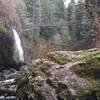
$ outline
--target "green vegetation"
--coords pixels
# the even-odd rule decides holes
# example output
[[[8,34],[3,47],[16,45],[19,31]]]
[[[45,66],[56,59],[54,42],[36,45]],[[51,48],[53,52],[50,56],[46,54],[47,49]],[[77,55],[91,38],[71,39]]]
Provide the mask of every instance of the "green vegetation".
[[[83,3],[82,0],[79,0],[76,5],[75,0],[71,0],[68,6],[69,7],[65,7],[64,2],[66,0],[0,0],[0,58],[0,69],[6,68],[0,74],[0,80],[5,79],[15,79],[15,82],[11,83],[10,85],[4,86],[7,92],[10,91],[15,93],[18,100],[100,100],[100,42],[100,24],[97,16],[98,12],[98,3],[95,5],[94,1],[99,1],[97,0],[86,0]],[[13,35],[11,31],[12,27],[16,30],[20,36],[22,45],[24,50],[25,61],[26,65],[22,62],[18,64],[15,63],[18,61],[15,61],[18,57],[14,48],[14,42]],[[23,66],[17,71],[15,70],[15,66]],[[6,70],[10,68],[8,67],[13,67],[14,69]],[[78,51],[69,51],[71,50],[80,50]],[[93,47],[95,49],[89,49]],[[37,58],[41,59],[33,60]],[[2,91],[2,85],[0,89]],[[2,83],[0,81],[0,86]]]
[[[41,97],[41,100],[48,100],[46,99],[53,100],[58,100],[58,98],[60,98],[64,100],[72,100],[70,99],[79,100],[85,100],[86,98],[92,100],[94,95],[99,99],[100,93],[100,67],[99,69],[100,63],[100,52],[97,48],[96,50],[80,51],[70,52],[74,55],[72,57],[68,58],[69,51],[63,52],[56,51],[58,52],[52,52],[47,55],[47,59],[41,59],[36,62],[34,60],[34,64],[28,67],[29,68],[25,71],[20,72],[18,77],[17,80],[17,95],[20,100],[26,99],[26,98],[34,100],[40,100]],[[66,64],[64,61],[63,65],[54,59],[51,59],[52,58],[55,58],[55,56],[61,56],[61,55],[65,56],[65,57],[67,60]],[[71,91],[72,88],[74,92],[77,92],[74,95]],[[82,79],[83,83],[78,82]],[[61,60],[61,63],[63,59],[60,59],[59,59],[59,61]],[[70,63],[72,64],[71,66],[68,64]],[[68,67],[70,66],[70,67],[69,71],[68,69]],[[66,77],[68,77],[68,80],[66,80]],[[72,74],[69,73],[72,71]],[[77,77],[73,76],[76,75],[77,75]],[[75,77],[76,78],[71,78],[71,77]],[[50,59],[50,55],[51,57]],[[68,60],[69,58],[69,62]],[[71,59],[73,60],[70,60]],[[53,61],[50,61],[51,60]],[[64,67],[61,67],[62,66]]]
[[[61,54],[60,54],[56,52],[52,53],[53,52],[49,53],[47,56],[47,59],[51,60],[49,61],[54,61],[56,63],[63,65],[69,62],[70,61],[72,60],[66,57],[68,56]]]
[[[71,38],[72,36],[72,42],[79,41],[80,41],[88,37],[91,33],[90,34],[91,29],[90,25],[91,27],[89,20],[87,16],[88,16],[87,13],[86,9],[85,9],[82,1],[80,0],[79,0],[77,5],[75,4],[75,0],[71,0],[70,4],[69,4],[67,9],[66,10],[66,19],[69,21],[74,22],[78,22],[74,25],[73,23],[69,25],[69,30],[72,35]]]
[[[2,67],[6,67],[6,66],[10,67],[10,64],[11,66],[14,62],[13,57],[13,48],[14,46],[12,36],[10,32],[10,31],[3,27],[0,27],[0,41],[1,39],[0,45],[0,49],[1,47],[0,52],[0,66]]]

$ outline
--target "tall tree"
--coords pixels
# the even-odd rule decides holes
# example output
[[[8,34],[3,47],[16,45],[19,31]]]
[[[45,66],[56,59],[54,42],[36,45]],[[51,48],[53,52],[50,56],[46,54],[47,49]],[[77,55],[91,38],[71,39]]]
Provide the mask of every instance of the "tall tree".
[[[66,18],[68,22],[69,20],[70,24],[68,26],[72,40],[72,41],[76,41],[76,35],[75,34],[76,30],[76,26],[72,23],[76,21],[75,14],[76,7],[75,0],[71,0],[71,1],[68,6],[66,10]]]
[[[81,40],[87,38],[90,32],[90,26],[89,22],[90,24],[88,17],[88,15],[85,8],[84,9],[83,1],[81,0],[79,0],[77,5],[76,8],[75,12],[76,26],[76,32],[77,40]]]
[[[48,0],[41,0],[42,14],[42,19],[44,23],[47,23],[53,20],[55,16],[53,15],[54,9],[54,7],[52,1]],[[51,6],[48,6],[49,5]]]
[[[66,10],[67,20],[70,21],[75,20],[75,0],[71,0],[71,1],[68,6]]]
[[[63,19],[64,19],[65,15],[65,10],[64,1],[62,0],[55,0],[56,2],[56,8],[55,12],[56,10],[55,14],[58,18]]]
[[[93,37],[94,35],[93,40],[92,42],[93,46],[98,47],[100,47],[100,25],[96,11],[95,6],[92,2],[91,4],[91,0],[85,0],[85,6],[89,14],[91,22],[92,28],[94,32],[94,33]]]

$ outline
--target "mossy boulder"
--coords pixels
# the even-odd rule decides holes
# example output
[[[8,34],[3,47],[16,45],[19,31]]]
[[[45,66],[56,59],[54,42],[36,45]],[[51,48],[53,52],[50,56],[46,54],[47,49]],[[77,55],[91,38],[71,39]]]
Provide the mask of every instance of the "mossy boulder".
[[[89,49],[91,50],[75,51],[58,51],[49,53],[45,59],[41,59],[33,61],[33,64],[26,69],[28,70],[22,71],[19,74],[19,75],[17,83],[17,93],[16,91],[19,100],[43,100],[100,100],[100,49]]]

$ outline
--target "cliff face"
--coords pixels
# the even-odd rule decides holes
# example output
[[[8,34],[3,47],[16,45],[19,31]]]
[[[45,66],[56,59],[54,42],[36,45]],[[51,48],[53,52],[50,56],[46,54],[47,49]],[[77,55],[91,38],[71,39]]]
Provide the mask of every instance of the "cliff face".
[[[4,68],[8,69],[7,68],[16,66],[16,62],[17,60],[18,62],[18,59],[16,59],[16,61],[15,60],[14,58],[18,57],[17,56],[17,53],[16,55],[15,52],[14,39],[13,35],[12,28],[14,28],[18,30],[19,31],[21,30],[20,25],[21,25],[19,19],[18,14],[16,10],[16,6],[15,6],[16,4],[14,0],[0,0],[0,42],[1,40],[0,45],[0,69]],[[13,57],[15,56],[17,57]]]
[[[12,67],[14,64],[15,63],[13,57],[13,53],[14,47],[13,40],[12,36],[8,30],[4,28],[0,28],[0,42],[1,40],[0,45],[0,69],[10,67]]]

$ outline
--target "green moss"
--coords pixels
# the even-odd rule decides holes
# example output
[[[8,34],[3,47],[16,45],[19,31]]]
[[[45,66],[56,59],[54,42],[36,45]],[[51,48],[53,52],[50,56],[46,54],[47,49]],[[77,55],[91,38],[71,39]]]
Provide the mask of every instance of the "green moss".
[[[39,95],[41,98],[41,100],[47,100],[49,96],[52,97],[50,100],[54,100],[53,99],[53,96],[55,96],[54,98],[65,100],[67,99],[70,100],[92,100],[94,95],[98,97],[100,96],[100,62],[99,51],[89,52],[90,51],[85,51],[85,53],[83,52],[79,53],[74,56],[74,59],[75,59],[76,56],[76,60],[70,60],[72,58],[66,58],[70,56],[63,55],[65,52],[63,54],[59,52],[60,53],[49,53],[49,56],[48,54],[47,59],[42,59],[32,66],[27,70],[21,74],[20,79],[18,79],[17,89],[18,97],[23,99],[27,97],[24,96],[30,97],[34,100],[40,100]],[[73,64],[73,66],[67,71],[72,71],[73,73],[79,77],[79,79],[76,78],[70,79],[70,75],[69,77],[69,81],[70,80],[68,84],[64,84],[67,80],[65,82],[61,81],[67,76],[67,72],[65,75],[60,73],[63,73],[64,68],[68,66],[65,65],[65,67],[61,69],[61,71],[55,67],[57,66],[55,65],[65,64],[69,62],[71,63],[77,62],[81,62],[77,64]],[[78,80],[80,80],[80,78],[83,78],[84,82],[82,85],[78,83]],[[70,93],[74,91],[69,90],[71,89],[75,90],[75,95],[72,93]],[[44,72],[53,73],[49,75],[48,75]],[[77,53],[75,52],[74,52],[70,54]],[[72,54],[71,56],[73,57]],[[54,67],[56,68],[52,68],[53,67]],[[51,95],[52,93],[53,95]]]
[[[48,60],[53,61],[61,65],[63,65],[71,61],[65,56],[59,53],[51,53],[47,55],[47,59],[50,59]]]
[[[98,59],[90,59],[92,60],[87,60],[84,64],[84,62],[79,64],[72,67],[71,70],[77,74],[78,75],[82,77],[86,77],[84,78],[90,77],[95,79],[99,79],[100,77],[100,60]]]
[[[1,39],[0,45],[0,49],[1,47],[0,52],[0,65],[3,66],[8,66],[14,62],[13,59],[13,49],[14,45],[13,42],[14,44],[13,40],[12,35],[9,30],[4,27],[0,27],[0,41]]]
[[[37,67],[42,71],[44,72],[51,68],[55,63],[51,61],[44,59],[42,60],[41,60],[37,63],[39,64],[34,65]]]
[[[93,94],[92,95],[93,91],[95,91],[97,96],[100,95],[100,51],[95,51],[97,52],[90,53],[84,56],[83,61],[83,63],[79,63],[79,64],[73,66],[71,69],[74,73],[80,77],[85,78],[86,80],[86,86],[85,84],[83,88],[82,86],[82,92],[79,93],[81,93],[79,98],[81,98],[78,100],[83,100],[87,97],[89,96],[90,98]]]
[[[90,52],[85,50],[85,51],[77,55],[79,56],[75,57],[79,60],[85,60],[85,61],[93,59],[99,59],[100,57],[100,50],[96,49],[98,50]]]
[[[17,87],[17,91],[16,92],[18,100],[28,100],[28,98],[31,98],[33,100],[37,100],[35,99],[40,100],[40,97],[41,98],[41,100],[45,100],[46,99],[42,99],[43,98],[44,98],[41,92],[43,91],[42,84],[41,86],[41,82],[43,79],[44,74],[43,76],[43,74],[37,67],[29,66],[27,70],[25,71],[23,71],[19,72],[19,75],[16,80]]]

